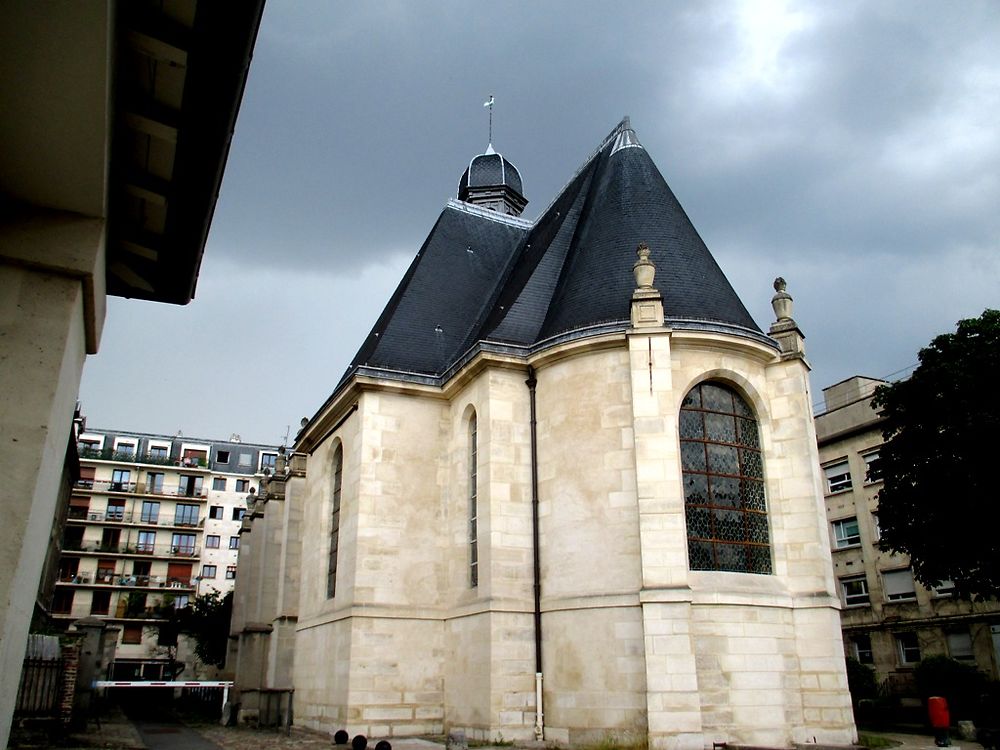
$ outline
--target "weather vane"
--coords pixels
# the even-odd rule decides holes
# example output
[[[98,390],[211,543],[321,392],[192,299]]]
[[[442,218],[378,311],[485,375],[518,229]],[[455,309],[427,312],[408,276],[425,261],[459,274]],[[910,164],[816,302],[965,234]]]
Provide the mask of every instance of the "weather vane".
[[[484,102],[483,106],[489,109],[489,139],[488,143],[492,145],[492,117],[494,102],[494,97],[492,93],[488,101]]]

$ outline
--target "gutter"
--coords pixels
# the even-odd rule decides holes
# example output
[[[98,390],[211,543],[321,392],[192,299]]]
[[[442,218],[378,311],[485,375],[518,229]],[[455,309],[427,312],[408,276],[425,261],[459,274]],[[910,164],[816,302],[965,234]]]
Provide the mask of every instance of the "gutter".
[[[544,733],[542,647],[542,629],[541,606],[539,513],[536,404],[536,381],[534,367],[528,366],[528,378],[525,382],[529,391],[530,415],[531,475],[532,533],[533,543],[534,634],[535,642],[535,672],[536,718],[534,730],[536,741],[544,741]]]

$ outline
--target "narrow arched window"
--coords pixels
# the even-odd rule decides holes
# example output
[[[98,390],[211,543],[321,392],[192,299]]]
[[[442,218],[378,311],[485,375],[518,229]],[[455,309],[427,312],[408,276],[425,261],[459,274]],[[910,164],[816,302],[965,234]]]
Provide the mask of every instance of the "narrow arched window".
[[[468,484],[469,502],[469,526],[468,535],[469,543],[470,587],[478,587],[478,451],[477,418],[474,412],[469,421],[469,480]]]
[[[338,445],[333,458],[333,479],[329,561],[328,566],[327,593],[328,598],[333,598],[336,590],[336,581],[339,535],[343,464],[343,454],[342,445]]]
[[[681,407],[679,426],[690,569],[694,570],[729,571],[763,574],[772,573],[762,460],[757,421],[751,408],[742,397],[731,388],[717,382],[706,382],[695,387],[686,396]]]

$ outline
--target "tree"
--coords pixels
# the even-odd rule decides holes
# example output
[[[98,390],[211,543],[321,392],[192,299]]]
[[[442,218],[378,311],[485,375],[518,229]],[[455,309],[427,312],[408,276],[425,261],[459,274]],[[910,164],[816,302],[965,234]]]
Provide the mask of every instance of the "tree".
[[[878,515],[883,547],[910,556],[914,577],[929,587],[950,579],[958,595],[970,598],[988,598],[1000,595],[1000,497],[998,489],[1000,454],[997,449],[1000,421],[1000,310],[986,310],[979,318],[960,320],[955,333],[940,335],[919,353],[919,364],[909,379],[878,388],[871,405],[884,416],[880,469],[884,485],[878,496]]]
[[[233,595],[231,591],[222,598],[216,590],[193,599],[191,603],[177,613],[179,631],[194,638],[195,642],[195,653],[203,663],[222,667],[225,663],[227,651],[232,610]]]

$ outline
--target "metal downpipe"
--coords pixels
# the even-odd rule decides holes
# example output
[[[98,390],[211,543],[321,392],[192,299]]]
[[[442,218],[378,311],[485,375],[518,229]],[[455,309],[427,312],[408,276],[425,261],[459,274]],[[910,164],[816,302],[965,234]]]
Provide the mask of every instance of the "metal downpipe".
[[[535,672],[536,718],[534,730],[536,741],[544,741],[543,681],[542,658],[542,636],[540,562],[539,509],[538,484],[537,436],[536,405],[536,381],[534,368],[529,366],[528,371],[528,378],[525,382],[529,391],[530,417],[531,493],[533,551],[534,630],[535,644]]]

